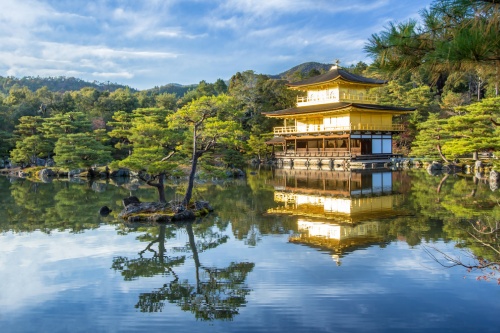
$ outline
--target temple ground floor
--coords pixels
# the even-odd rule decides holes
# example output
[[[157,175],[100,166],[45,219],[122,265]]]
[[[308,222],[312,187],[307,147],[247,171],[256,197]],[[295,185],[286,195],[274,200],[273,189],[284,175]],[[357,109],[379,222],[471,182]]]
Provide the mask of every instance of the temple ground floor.
[[[393,139],[391,134],[371,133],[355,133],[351,134],[347,134],[324,136],[278,137],[266,142],[273,147],[272,157],[279,166],[304,167],[317,167],[334,169],[349,168],[373,168],[386,167],[392,163],[396,163],[402,156],[398,154],[394,154],[392,150]]]

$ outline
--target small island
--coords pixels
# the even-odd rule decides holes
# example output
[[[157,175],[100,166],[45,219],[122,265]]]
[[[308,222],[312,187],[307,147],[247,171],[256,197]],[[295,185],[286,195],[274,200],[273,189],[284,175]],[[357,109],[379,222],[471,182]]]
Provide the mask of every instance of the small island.
[[[214,210],[207,201],[196,201],[186,207],[182,202],[175,201],[167,202],[147,202],[141,203],[137,197],[134,196],[123,199],[124,209],[119,213],[119,217],[130,222],[159,222],[166,223],[192,220],[206,215]]]

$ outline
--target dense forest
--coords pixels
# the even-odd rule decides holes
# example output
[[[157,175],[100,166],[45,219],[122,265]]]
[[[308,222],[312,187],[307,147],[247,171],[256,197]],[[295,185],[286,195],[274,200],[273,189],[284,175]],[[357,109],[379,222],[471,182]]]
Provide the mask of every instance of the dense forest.
[[[290,107],[295,104],[297,92],[288,90],[286,83],[325,73],[331,65],[316,63],[304,63],[276,76],[260,74],[250,71],[235,73],[228,82],[220,79],[213,83],[203,81],[189,87],[172,84],[140,91],[113,83],[90,83],[74,78],[0,78],[0,158],[21,166],[35,165],[39,159],[54,160],[59,168],[91,168],[97,165],[124,166],[158,175],[176,174],[186,160],[192,158],[192,147],[195,140],[201,164],[206,171],[217,172],[219,167],[240,166],[252,158],[264,159],[267,151],[265,142],[272,134],[273,120],[264,117],[261,113]],[[497,152],[500,147],[499,133],[500,109],[499,85],[500,79],[500,5],[497,1],[435,0],[430,8],[422,11],[420,19],[390,25],[366,41],[365,50],[374,59],[370,65],[362,62],[343,67],[354,73],[388,80],[387,86],[371,90],[383,104],[417,108],[416,112],[402,119],[406,129],[395,141],[394,151],[412,156],[438,158],[448,162],[464,157],[476,157],[479,152]]]

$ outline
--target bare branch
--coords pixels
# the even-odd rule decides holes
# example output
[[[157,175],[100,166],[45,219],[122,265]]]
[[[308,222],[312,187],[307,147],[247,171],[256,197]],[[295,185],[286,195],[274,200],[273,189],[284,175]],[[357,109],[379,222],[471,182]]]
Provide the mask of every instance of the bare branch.
[[[498,254],[500,254],[500,250],[499,250],[495,248],[490,244],[487,243],[480,239],[475,235],[472,233],[467,231],[470,236],[472,237],[479,243],[483,246],[489,248],[493,251]]]
[[[481,224],[481,223],[482,222],[478,221],[474,224],[473,222],[470,222],[470,224],[477,233],[484,235],[488,235],[496,233],[500,231],[500,226],[498,221],[497,223],[496,221],[495,228],[490,227],[489,226],[490,231],[485,232],[485,230],[489,227],[484,226],[482,227],[484,228],[478,229],[478,226],[482,225]]]
[[[174,151],[173,150],[170,154],[160,160],[162,162],[166,161],[172,157],[176,152]]]
[[[437,193],[439,194],[443,185],[448,177],[449,177],[449,174],[445,174],[445,175],[441,180],[437,188]]]
[[[480,260],[473,255],[469,254],[471,259],[477,263],[475,264],[467,264],[458,257],[454,257],[436,248],[431,246],[430,248],[441,255],[445,261],[450,262],[447,264],[439,259],[431,252],[427,246],[423,246],[424,251],[436,262],[442,266],[446,268],[450,268],[454,267],[459,266],[466,268],[469,270],[482,270],[487,268],[496,267],[500,266],[500,262],[492,261],[491,262],[484,260]]]

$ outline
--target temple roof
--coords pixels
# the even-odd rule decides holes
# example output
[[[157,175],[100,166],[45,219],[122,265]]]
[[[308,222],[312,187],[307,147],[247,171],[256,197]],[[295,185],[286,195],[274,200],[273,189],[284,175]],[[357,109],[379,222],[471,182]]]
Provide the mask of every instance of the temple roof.
[[[287,109],[269,112],[261,113],[269,117],[274,117],[295,115],[300,114],[306,114],[322,112],[340,110],[348,108],[353,107],[361,109],[381,111],[398,111],[404,113],[410,112],[415,110],[415,108],[408,108],[392,106],[382,105],[366,104],[346,102],[337,102],[333,103],[321,104],[305,106],[289,108]]]
[[[305,86],[314,85],[322,83],[331,82],[338,80],[342,80],[347,82],[364,84],[371,85],[382,85],[387,83],[387,81],[369,78],[354,74],[348,72],[341,68],[337,66],[333,66],[329,71],[323,74],[300,81],[287,84],[290,88],[299,88]]]
[[[273,138],[265,142],[266,144],[270,145],[281,144],[285,144],[286,142],[284,138],[282,137],[273,137]]]

